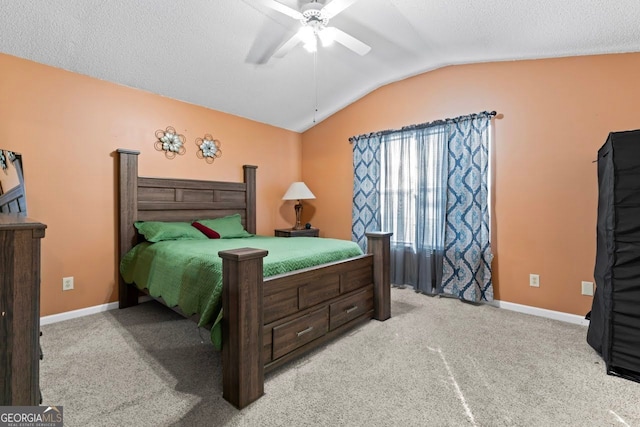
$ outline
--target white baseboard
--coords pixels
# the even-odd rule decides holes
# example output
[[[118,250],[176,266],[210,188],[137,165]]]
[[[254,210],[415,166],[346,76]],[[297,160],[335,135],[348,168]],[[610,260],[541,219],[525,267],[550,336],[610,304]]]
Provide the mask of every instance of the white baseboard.
[[[489,304],[498,308],[504,309],[537,316],[585,326],[589,326],[589,320],[577,315],[535,307],[497,300],[495,300]],[[40,319],[40,325],[46,325],[102,312],[118,308],[118,301],[100,305],[42,317]],[[139,303],[150,301],[152,298],[146,295],[139,297]]]
[[[57,314],[40,317],[40,325],[46,325],[94,314],[111,310],[118,308],[118,301],[81,309],[74,310]],[[138,301],[141,303],[151,300],[152,298],[148,296],[141,296]]]
[[[114,302],[91,307],[80,309],[70,311],[52,315],[44,316],[40,318],[40,325],[46,325],[63,321],[85,316],[102,312],[118,308],[118,302]]]
[[[490,304],[499,308],[513,311],[547,318],[585,326],[589,326],[589,320],[587,320],[582,316],[535,307],[497,300],[490,303]]]

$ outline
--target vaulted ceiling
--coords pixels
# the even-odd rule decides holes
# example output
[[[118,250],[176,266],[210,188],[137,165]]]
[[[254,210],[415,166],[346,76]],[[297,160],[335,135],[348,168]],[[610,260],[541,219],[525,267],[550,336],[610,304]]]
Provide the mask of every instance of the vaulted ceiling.
[[[640,51],[640,0],[358,0],[330,20],[330,25],[342,30],[370,46],[372,50],[362,57],[337,42],[328,47],[319,46],[316,56],[298,45],[280,59],[270,56],[302,26],[300,22],[269,7],[271,0],[2,0],[0,7],[0,51],[5,53],[244,117],[295,131],[303,131],[382,85],[437,68],[452,64]],[[300,10],[309,0],[278,0],[291,8]]]

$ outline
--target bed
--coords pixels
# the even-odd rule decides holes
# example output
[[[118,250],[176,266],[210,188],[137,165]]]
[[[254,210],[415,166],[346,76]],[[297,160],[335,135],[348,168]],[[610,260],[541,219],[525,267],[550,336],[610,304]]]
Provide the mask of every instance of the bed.
[[[239,410],[264,395],[264,373],[277,367],[373,318],[382,322],[390,317],[389,246],[391,233],[368,233],[368,253],[341,260],[265,277],[263,262],[268,251],[260,248],[244,247],[219,251],[218,255],[222,260],[222,319],[220,323],[222,335],[223,397]],[[119,149],[116,153],[118,168],[119,230],[119,260],[142,240],[133,224],[137,221],[191,221],[202,218],[218,218],[239,214],[246,232],[256,234],[256,166],[244,165],[244,182],[228,182],[138,177],[138,151]],[[119,275],[119,308],[136,305],[141,292],[136,286],[129,284]]]

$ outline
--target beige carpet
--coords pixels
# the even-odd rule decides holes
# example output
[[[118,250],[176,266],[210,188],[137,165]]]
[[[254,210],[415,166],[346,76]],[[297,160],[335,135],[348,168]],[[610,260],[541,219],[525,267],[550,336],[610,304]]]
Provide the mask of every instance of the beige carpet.
[[[41,364],[41,385],[45,404],[64,405],[65,426],[509,426],[640,426],[640,384],[607,375],[601,358],[586,344],[584,327],[507,311],[484,305],[474,306],[454,299],[426,297],[409,290],[392,289],[392,318],[385,322],[371,321],[350,334],[272,373],[266,377],[265,396],[240,412],[222,400],[220,356],[207,341],[207,331],[199,332],[195,325],[155,302],[44,326],[42,342],[45,357]]]

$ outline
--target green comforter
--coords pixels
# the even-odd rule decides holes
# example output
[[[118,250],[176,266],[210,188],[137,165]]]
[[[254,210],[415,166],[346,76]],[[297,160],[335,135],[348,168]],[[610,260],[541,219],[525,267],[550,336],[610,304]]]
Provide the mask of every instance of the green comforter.
[[[141,289],[147,289],[151,296],[162,297],[169,306],[178,306],[187,315],[200,314],[199,327],[214,323],[211,332],[211,340],[218,350],[221,346],[221,324],[222,260],[218,255],[218,251],[247,247],[264,249],[269,252],[263,263],[263,273],[266,277],[361,255],[362,251],[356,243],[342,240],[306,237],[286,238],[257,236],[249,238],[227,239],[163,241],[156,243],[140,243],[124,256],[120,266],[120,271],[125,282],[134,284]]]

